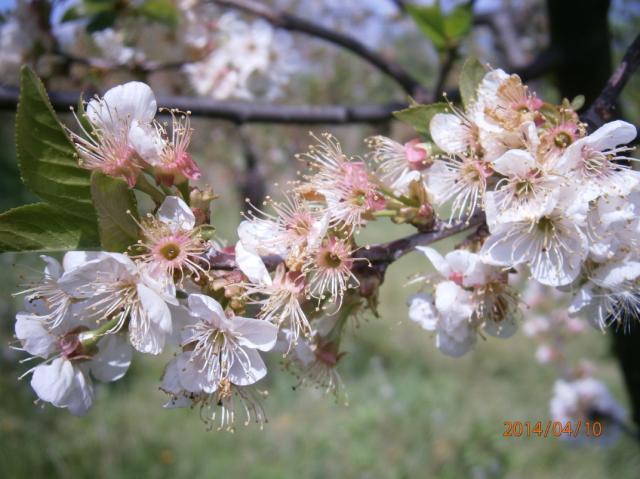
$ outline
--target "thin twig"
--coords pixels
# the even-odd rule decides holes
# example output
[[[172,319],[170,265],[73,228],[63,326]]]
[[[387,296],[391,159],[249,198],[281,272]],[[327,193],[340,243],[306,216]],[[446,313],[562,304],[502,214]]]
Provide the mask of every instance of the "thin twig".
[[[253,0],[212,0],[218,5],[243,11],[262,18],[278,28],[294,32],[303,33],[326,41],[339,46],[359,56],[394,80],[410,95],[431,98],[430,94],[425,90],[418,80],[413,77],[406,69],[394,61],[383,57],[355,38],[345,34],[327,28],[317,23],[298,17],[287,12],[273,8]]]
[[[625,53],[621,62],[608,81],[605,87],[587,111],[582,117],[582,120],[586,122],[593,128],[598,127],[614,118],[616,114],[616,106],[617,100],[633,73],[637,70],[640,65],[640,33],[634,40]]]

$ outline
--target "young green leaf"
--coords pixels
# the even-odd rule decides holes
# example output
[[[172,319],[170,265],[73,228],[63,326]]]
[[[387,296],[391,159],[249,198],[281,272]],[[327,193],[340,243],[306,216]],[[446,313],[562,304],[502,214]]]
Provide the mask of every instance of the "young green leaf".
[[[484,77],[487,71],[486,67],[479,62],[476,58],[470,57],[464,63],[461,71],[459,83],[461,98],[464,105],[467,106],[477,99],[477,90],[480,83]]]
[[[407,4],[407,10],[419,29],[425,36],[431,40],[436,48],[441,51],[446,49],[447,45],[447,36],[445,24],[445,18],[441,8],[439,2],[436,2],[432,5],[428,6]]]
[[[584,95],[576,95],[571,102],[571,107],[574,111],[578,111],[579,110],[583,107],[585,103],[585,99]]]
[[[393,112],[394,116],[398,119],[410,125],[419,133],[430,139],[429,125],[431,120],[436,113],[444,112],[448,108],[448,104],[440,102],[427,105],[422,105],[418,104],[412,105],[408,108]]]
[[[107,251],[122,252],[138,240],[138,225],[134,219],[137,215],[137,205],[134,192],[130,189],[124,181],[103,174],[99,172],[94,172],[91,177],[91,191],[98,218],[101,247]]]
[[[21,73],[21,87],[16,120],[16,147],[19,167],[23,181],[29,190],[54,205],[63,209],[68,213],[79,217],[88,223],[96,225],[95,214],[91,199],[90,186],[90,172],[78,166],[75,148],[57,118],[50,103],[42,83],[30,67],[23,67]]]
[[[178,23],[178,11],[173,1],[169,0],[147,0],[138,7],[137,8],[137,13],[152,20],[171,26],[176,26]]]
[[[95,249],[99,247],[100,242],[96,229],[90,224],[73,215],[67,213],[57,207],[44,203],[36,203],[15,208],[0,214],[0,253],[9,252],[35,251],[40,252],[79,250]]]
[[[472,1],[459,5],[454,8],[449,15],[446,16],[444,20],[444,29],[446,37],[452,47],[457,46],[460,42],[471,30],[473,17],[473,10]]]

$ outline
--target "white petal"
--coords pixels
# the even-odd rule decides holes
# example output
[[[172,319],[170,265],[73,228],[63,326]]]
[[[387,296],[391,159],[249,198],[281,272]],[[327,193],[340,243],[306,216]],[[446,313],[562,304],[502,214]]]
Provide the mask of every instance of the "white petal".
[[[614,290],[619,288],[623,283],[635,280],[640,276],[640,262],[634,261],[622,261],[624,262],[609,263],[598,269],[594,275],[591,278],[594,283],[602,287]]]
[[[63,259],[63,263],[64,271],[69,272],[80,266],[82,266],[88,262],[94,260],[104,258],[105,254],[102,252],[78,251],[70,251],[65,254]]]
[[[100,381],[107,382],[115,381],[123,377],[129,368],[132,358],[132,349],[124,335],[118,334],[110,334],[100,340],[98,344],[98,353],[94,355],[90,363],[90,369],[93,376]]]
[[[571,315],[575,315],[585,308],[592,304],[594,302],[594,298],[593,285],[588,283],[577,292],[568,309],[568,313]]]
[[[529,257],[529,247],[530,241],[527,228],[520,228],[518,224],[507,223],[505,224],[496,224],[492,229],[492,234],[485,241],[479,253],[483,262],[490,265],[501,266],[514,266],[525,262]]]
[[[56,336],[50,333],[41,320],[40,321],[36,315],[21,313],[16,314],[15,333],[16,336],[20,341],[25,351],[32,355],[46,358],[57,350],[57,340]]]
[[[240,386],[252,385],[267,375],[267,371],[266,366],[260,355],[256,350],[252,349],[243,348],[243,352],[238,354],[244,359],[240,361],[236,359],[230,369],[229,374],[229,380],[234,384]]]
[[[462,356],[472,349],[476,342],[477,336],[467,325],[461,325],[455,336],[446,331],[438,331],[436,338],[436,347],[445,354],[454,357],[460,357]]]
[[[57,259],[44,255],[39,256],[46,264],[44,271],[45,275],[51,278],[56,279],[60,277],[63,271],[61,266]]]
[[[264,351],[270,351],[274,347],[277,338],[278,328],[273,324],[264,320],[246,318],[235,316],[231,322],[231,326],[240,345],[250,348],[255,348]]]
[[[635,126],[621,120],[616,120],[605,124],[589,135],[586,139],[589,145],[594,149],[598,151],[603,151],[618,146],[627,144],[634,140],[637,134]]]
[[[212,375],[208,379],[208,370],[198,361],[192,360],[191,353],[183,353],[177,356],[177,368],[180,384],[185,390],[196,393],[200,392],[213,393],[217,388],[219,377],[216,373]]]
[[[158,165],[161,161],[161,155],[166,143],[155,128],[149,124],[133,121],[129,129],[128,136],[128,140],[129,146],[133,148],[142,159],[153,166]]]
[[[175,196],[168,196],[164,201],[158,210],[157,215],[158,219],[169,226],[174,232],[180,229],[188,232],[194,228],[196,221],[194,214],[187,204],[180,198]]]
[[[107,105],[111,115],[106,112],[101,111],[100,104],[95,100],[90,101],[87,107],[87,114],[92,122],[97,123],[103,123],[111,116],[115,116],[120,119],[128,118],[132,120],[137,120],[143,123],[148,123],[152,121],[155,116],[157,109],[157,103],[153,92],[149,86],[141,82],[133,81],[112,88],[105,93],[103,97],[103,102]]]
[[[409,311],[409,319],[421,325],[427,331],[435,331],[439,319],[432,296],[424,293],[420,293],[412,296],[408,299]]]
[[[71,414],[78,416],[82,416],[87,413],[91,406],[93,401],[93,387],[91,381],[80,368],[75,367],[74,372],[73,383],[65,404]]]
[[[220,325],[226,318],[223,307],[216,300],[208,296],[200,294],[191,294],[188,298],[188,302],[189,308],[194,315],[209,322],[214,325]]]
[[[550,286],[559,286],[566,285],[575,280],[580,273],[582,264],[588,253],[588,242],[583,233],[576,228],[571,228],[558,241],[562,241],[562,246],[558,243],[549,245],[546,251],[530,251],[532,255],[530,265],[532,276],[541,283]]]
[[[178,362],[176,357],[169,362],[165,368],[162,378],[162,382],[161,389],[166,392],[178,395],[183,389],[179,379],[178,366]]]
[[[282,255],[286,254],[286,245],[278,245],[275,239],[279,233],[276,222],[263,221],[259,222],[247,221],[245,220],[240,223],[237,230],[238,236],[243,245],[247,250],[260,255],[267,255],[271,254]]]
[[[142,284],[137,284],[137,291],[140,304],[139,309],[132,311],[129,326],[129,332],[131,344],[140,352],[156,355],[163,351],[166,335],[170,335],[172,331],[171,319],[171,315],[167,305],[157,293]]]
[[[34,390],[40,399],[50,403],[57,407],[64,407],[66,399],[73,385],[75,372],[71,362],[64,358],[60,357],[55,359],[49,364],[43,364],[35,367],[31,381],[31,385]]]
[[[242,241],[238,241],[235,246],[235,250],[236,262],[239,268],[251,282],[258,284],[267,285],[272,285],[272,280],[267,269],[259,255],[247,249],[244,245]]]
[[[492,336],[500,338],[505,339],[512,337],[517,331],[518,325],[514,318],[506,318],[499,322],[488,320],[484,325],[484,331],[488,334]]]
[[[435,306],[439,313],[446,318],[450,318],[455,321],[469,318],[473,312],[474,308],[472,302],[472,294],[462,288],[452,281],[444,281],[437,285],[435,293]]]
[[[445,152],[451,154],[460,154],[466,151],[469,145],[470,139],[470,130],[457,115],[445,113],[437,113],[431,120],[429,128],[432,138],[438,147]]]
[[[499,173],[505,176],[521,178],[526,176],[536,165],[535,160],[529,152],[522,150],[509,150],[493,162],[493,168]]]
[[[445,258],[437,251],[433,248],[424,246],[417,246],[416,250],[420,251],[425,254],[430,261],[434,267],[443,277],[448,279],[452,272],[451,268],[449,264]]]
[[[99,277],[102,283],[110,280],[114,282],[135,278],[137,274],[137,269],[135,263],[125,255],[117,253],[103,253],[99,257],[73,269],[64,273],[58,282],[59,286],[70,295],[79,298],[86,298],[95,296],[97,291],[92,287]]]

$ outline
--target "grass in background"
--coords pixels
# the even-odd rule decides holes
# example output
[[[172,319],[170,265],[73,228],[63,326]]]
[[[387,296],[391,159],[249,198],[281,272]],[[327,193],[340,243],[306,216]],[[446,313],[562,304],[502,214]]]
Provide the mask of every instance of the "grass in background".
[[[503,420],[548,420],[548,402],[554,377],[552,369],[539,366],[533,359],[534,346],[522,333],[507,341],[492,338],[478,343],[477,349],[459,360],[441,355],[427,333],[408,320],[405,302],[410,290],[404,287],[408,275],[426,268],[427,260],[414,252],[391,267],[381,291],[381,316],[351,328],[340,368],[348,390],[350,406],[346,407],[312,389],[292,390],[295,379],[279,369],[279,354],[269,354],[271,375],[260,385],[271,392],[264,402],[269,421],[264,430],[240,426],[235,434],[207,430],[194,410],[162,410],[165,395],[157,389],[165,360],[136,355],[131,371],[120,383],[98,386],[95,406],[85,418],[74,418],[65,411],[34,405],[28,378],[18,383],[16,378],[28,365],[15,365],[19,356],[5,347],[0,366],[0,476],[8,478],[56,477],[71,478],[182,478],[207,477],[280,478],[410,478],[419,477],[462,478],[580,477],[584,479],[608,477],[635,478],[640,467],[637,444],[625,438],[610,449],[576,448],[556,438],[502,438]],[[608,339],[593,331],[573,346],[579,356],[587,356],[600,364],[600,376],[620,399],[625,396],[615,362],[608,355]],[[222,237],[233,239],[237,218],[222,214],[230,209],[216,204],[215,222]],[[15,291],[24,267],[10,268],[16,257],[4,256],[3,269],[13,273],[2,277],[5,294]],[[388,227],[383,221],[362,239],[384,238]],[[3,345],[10,340],[11,313],[5,308]],[[17,261],[37,266],[35,255],[24,255]],[[394,234],[405,234],[394,226]]]

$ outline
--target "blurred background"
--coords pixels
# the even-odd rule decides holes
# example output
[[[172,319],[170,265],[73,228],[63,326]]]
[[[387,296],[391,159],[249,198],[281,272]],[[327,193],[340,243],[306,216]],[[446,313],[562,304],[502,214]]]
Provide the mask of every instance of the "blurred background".
[[[238,427],[234,434],[207,430],[195,410],[162,410],[165,395],[157,389],[165,360],[137,355],[127,377],[115,384],[98,386],[96,404],[86,417],[76,419],[63,410],[36,405],[27,379],[17,379],[29,366],[19,363],[20,353],[12,349],[13,318],[22,300],[11,295],[30,279],[37,278],[42,267],[36,254],[5,254],[0,257],[0,352],[0,475],[7,478],[38,477],[243,477],[252,478],[345,477],[352,478],[403,477],[475,478],[638,477],[640,466],[639,442],[625,435],[609,447],[577,446],[556,438],[503,437],[504,421],[548,421],[549,401],[557,371],[536,361],[539,344],[521,331],[510,341],[481,341],[476,350],[459,359],[445,357],[434,347],[432,338],[407,318],[406,298],[415,290],[404,285],[413,273],[428,271],[426,259],[413,253],[392,265],[380,292],[380,318],[366,318],[352,327],[339,368],[348,393],[348,406],[313,389],[295,388],[297,379],[280,369],[278,352],[269,357],[271,373],[262,387],[270,392],[263,404],[269,420],[264,429]],[[143,1],[78,0],[58,2],[1,0],[0,53],[0,211],[37,200],[21,185],[15,157],[13,100],[20,64],[31,63],[51,91],[93,93],[134,78],[147,81],[159,95],[293,105],[361,105],[406,101],[406,94],[394,82],[344,50],[303,34],[259,33],[269,46],[269,69],[258,65],[247,82],[229,79],[230,61],[219,67],[214,52],[237,47],[217,21],[228,12],[207,2],[159,0]],[[345,33],[404,66],[429,89],[456,88],[457,73],[465,57],[474,55],[496,67],[522,72],[539,96],[550,102],[581,94],[593,101],[640,27],[640,1],[624,0],[572,2],[547,0],[480,0],[473,2],[470,26],[456,41],[455,54],[438,47],[438,41],[418,28],[403,8],[407,2],[387,0],[275,0],[262,2]],[[193,118],[195,133],[191,150],[219,199],[213,203],[213,222],[220,238],[234,243],[244,196],[278,195],[279,187],[300,168],[293,155],[306,149],[309,131],[332,131],[350,154],[365,153],[365,137],[380,133],[405,142],[416,133],[394,121],[353,125],[317,125],[237,124],[212,118]],[[565,354],[577,362],[585,359],[621,403],[629,405],[622,374],[612,348],[611,336],[589,329],[567,343]],[[633,77],[620,100],[620,114],[636,125],[640,123],[640,79]],[[376,222],[363,233],[362,243],[385,241],[411,233],[411,228]],[[562,305],[563,299],[543,293],[536,307],[544,316]],[[445,16],[465,2],[443,1],[440,7]],[[256,18],[237,14],[230,19],[252,25]],[[450,71],[444,78],[440,73],[451,53]],[[444,250],[462,239],[455,237],[437,248]],[[72,122],[70,115],[61,113],[62,122]]]

